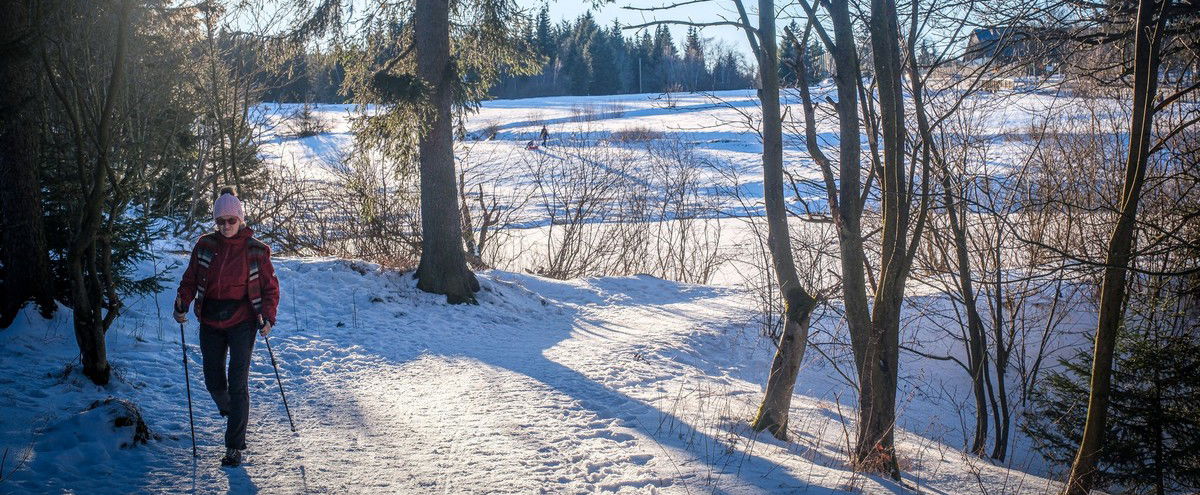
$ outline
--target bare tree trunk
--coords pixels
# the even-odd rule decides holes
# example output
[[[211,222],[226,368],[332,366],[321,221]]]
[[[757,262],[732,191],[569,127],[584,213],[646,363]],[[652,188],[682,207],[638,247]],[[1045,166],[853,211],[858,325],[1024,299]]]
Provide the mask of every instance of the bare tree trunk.
[[[973,285],[968,246],[968,225],[965,219],[959,217],[959,206],[965,202],[955,203],[956,190],[952,185],[950,167],[932,132],[925,95],[925,83],[918,66],[916,48],[920,20],[918,1],[912,1],[911,6],[909,35],[907,41],[908,71],[921,145],[922,156],[927,161],[932,158],[939,166],[939,172],[957,266],[955,276],[967,315],[967,369],[972,381],[972,389],[975,400],[975,427],[970,451],[975,455],[984,456],[988,432],[988,417],[986,387],[987,356],[986,335],[978,308],[976,292]],[[961,187],[957,192],[961,199]]]
[[[32,298],[36,301],[43,317],[49,318],[56,308],[43,220],[43,212],[37,175],[38,125],[31,103],[37,100],[39,74],[37,56],[44,37],[44,20],[40,9],[52,7],[29,1],[8,1],[0,5],[0,19],[4,19],[0,34],[0,88],[4,88],[0,93],[0,223],[0,254],[4,269],[3,285],[0,289],[0,328],[8,327],[26,301]]]
[[[886,460],[884,454],[891,445],[892,415],[879,412],[891,410],[887,396],[894,404],[894,392],[884,393],[887,385],[879,381],[888,374],[873,372],[882,365],[881,339],[869,308],[867,294],[866,260],[861,229],[864,196],[862,195],[860,125],[858,109],[860,69],[853,26],[847,0],[831,0],[827,7],[834,32],[832,39],[821,35],[834,59],[835,68],[834,77],[838,98],[835,104],[839,120],[839,168],[836,180],[831,165],[825,160],[816,160],[822,167],[832,212],[838,233],[841,259],[843,302],[859,384],[859,422],[856,444],[850,458],[855,464],[888,471],[895,476],[894,460],[874,466],[876,459]],[[812,23],[817,23],[815,9],[804,4]],[[815,139],[809,137],[810,154],[815,155]]]
[[[883,218],[882,247],[877,290],[874,297],[869,334],[860,339],[855,347],[860,383],[859,426],[855,449],[855,460],[861,465],[887,472],[895,478],[900,476],[894,448],[895,400],[898,372],[899,330],[899,316],[911,259],[909,255],[910,205],[909,186],[906,182],[904,160],[905,137],[903,97],[901,83],[903,72],[900,57],[898,22],[894,0],[872,0],[869,27],[880,106],[880,129],[883,140],[883,156],[880,166]]]
[[[761,37],[759,63],[762,87],[759,91],[762,112],[764,194],[768,226],[768,246],[781,292],[785,298],[784,328],[773,359],[763,400],[752,426],[757,432],[767,428],[776,438],[786,440],[790,403],[807,343],[811,312],[817,303],[800,285],[793,257],[783,192],[782,121],[780,109],[777,44],[773,41],[775,37],[774,0],[759,0],[759,28]]]
[[[955,189],[951,180],[951,171],[941,152],[937,149],[928,121],[928,115],[924,97],[924,86],[915,64],[911,64],[909,72],[912,85],[915,111],[924,148],[939,163],[944,202],[955,253],[957,285],[967,314],[967,365],[975,401],[975,426],[970,451],[977,456],[985,455],[988,432],[988,414],[985,382],[987,361],[986,335],[978,308],[976,292],[973,285],[968,245],[968,225],[959,216],[959,204],[955,200]],[[909,41],[909,59],[915,61],[915,35]],[[914,15],[914,32],[916,20]]]
[[[1094,351],[1087,417],[1082,439],[1069,476],[1065,493],[1072,495],[1086,495],[1095,486],[1097,461],[1104,440],[1116,336],[1121,323],[1126,287],[1126,271],[1131,259],[1136,216],[1148,161],[1155,109],[1161,40],[1165,17],[1164,13],[1171,0],[1139,0],[1135,25],[1133,105],[1130,126],[1130,139],[1120,206],[1120,215],[1109,242],[1102,284]]]
[[[815,151],[814,130],[807,129],[810,152],[822,170],[839,238],[845,311],[859,383],[859,424],[851,461],[861,468],[885,472],[898,480],[900,474],[894,448],[895,398],[898,373],[899,315],[906,281],[927,216],[929,203],[930,149],[927,145],[919,162],[914,158],[912,170],[904,168],[904,154],[906,145],[898,23],[895,4],[890,0],[873,0],[870,24],[880,105],[878,130],[883,136],[884,157],[878,157],[872,144],[872,164],[867,175],[867,191],[876,172],[879,176],[883,201],[883,247],[878,279],[872,278],[875,294],[874,307],[868,306],[867,281],[869,270],[863,244],[861,219],[867,195],[863,194],[858,99],[864,100],[864,115],[873,118],[867,106],[871,103],[860,83],[860,68],[847,0],[831,0],[825,5],[834,31],[832,38],[823,30],[814,5],[800,1],[834,59],[838,99],[835,103],[839,120],[839,173],[835,181],[832,166]],[[915,178],[918,162],[921,166],[919,195],[905,179],[906,172]],[[921,198],[915,225],[910,221],[913,197]],[[806,115],[812,113],[811,103],[802,90]],[[928,124],[922,124],[926,136]]]
[[[834,79],[838,96],[835,106],[839,121],[839,150],[838,171],[836,179],[831,165],[822,165],[831,209],[838,232],[842,279],[843,302],[857,369],[861,360],[860,350],[866,345],[863,339],[871,325],[865,268],[866,260],[861,231],[861,219],[863,210],[861,168],[860,120],[858,110],[860,68],[855,43],[853,26],[847,0],[832,0],[828,7],[834,32],[833,39],[826,39],[826,44],[835,61]],[[816,140],[809,138],[810,154],[815,148]],[[816,11],[809,10],[811,23]]]
[[[424,112],[430,118],[418,144],[421,191],[422,241],[421,259],[417,270],[418,288],[428,292],[446,295],[449,303],[475,302],[474,293],[479,290],[479,282],[466,265],[455,170],[452,127],[453,79],[457,77],[450,61],[449,20],[449,0],[416,0],[414,19],[414,33],[418,75],[428,91],[430,108]]]
[[[995,244],[993,248],[995,269],[995,302],[995,319],[993,327],[993,343],[996,349],[995,354],[994,368],[996,375],[996,397],[999,402],[995,428],[996,436],[991,457],[1002,461],[1006,456],[1007,448],[1007,441],[1011,424],[1007,393],[1006,376],[1011,354],[1011,341],[1004,338],[1005,321],[1003,316],[1004,302],[1004,284],[1001,255],[1003,247],[1002,235],[997,227]]]
[[[757,431],[767,429],[777,438],[786,441],[790,404],[798,374],[807,343],[811,312],[816,307],[816,301],[801,287],[797,285],[790,287],[785,295],[786,307],[783,333],[773,360],[763,401],[751,427]]]
[[[985,334],[973,286],[967,241],[967,226],[960,221],[952,195],[948,170],[943,170],[942,175],[945,202],[954,243],[957,265],[957,275],[960,292],[967,315],[968,345],[968,364],[975,404],[976,422],[971,450],[974,455],[984,456],[988,432],[988,416],[985,385],[986,347]]]
[[[228,172],[235,160],[236,150],[236,142],[232,137],[232,132],[226,130],[232,124],[234,108],[233,104],[226,105],[222,98],[225,88],[221,83],[218,68],[222,54],[217,38],[218,26],[217,26],[219,11],[212,0],[207,0],[203,9],[206,37],[205,41],[208,52],[208,71],[209,81],[207,104],[210,117],[210,125],[207,130],[211,144],[217,148],[217,157],[213,164],[212,196],[217,198],[218,178]],[[238,184],[233,184],[240,195],[245,193]],[[233,80],[230,85],[237,84]],[[217,126],[214,132],[213,125]]]
[[[843,294],[846,317],[853,342],[870,324],[869,304],[866,294],[865,255],[861,230],[862,200],[860,122],[858,110],[858,90],[860,73],[853,28],[847,0],[832,0],[829,7],[830,17],[834,30],[834,43],[830,48],[835,64],[834,78],[837,90],[836,108],[839,120],[839,166],[836,191],[829,191],[831,203],[836,201],[838,209],[835,219],[838,229],[842,271]],[[826,173],[828,186],[833,188],[832,170]]]

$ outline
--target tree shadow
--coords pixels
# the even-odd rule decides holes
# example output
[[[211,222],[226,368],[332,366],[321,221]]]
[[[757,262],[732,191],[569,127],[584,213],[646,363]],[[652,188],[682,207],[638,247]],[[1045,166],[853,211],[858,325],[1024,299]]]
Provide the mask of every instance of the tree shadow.
[[[447,321],[446,332],[457,332],[454,321],[476,326],[472,333],[459,339],[430,338],[413,346],[398,345],[360,350],[389,365],[400,365],[424,357],[464,358],[525,376],[547,386],[613,427],[636,431],[670,451],[687,452],[689,457],[685,462],[705,464],[713,484],[703,490],[723,493],[732,488],[750,486],[773,494],[810,485],[791,474],[787,467],[748,449],[742,452],[731,449],[725,455],[708,455],[696,446],[721,446],[718,452],[724,452],[725,441],[690,424],[682,417],[608,387],[581,372],[551,358],[551,349],[577,337],[589,340],[608,337],[615,339],[636,339],[641,336],[614,331],[589,312],[611,307],[649,306],[656,312],[659,305],[692,301],[717,295],[728,289],[686,285],[663,281],[659,284],[647,283],[649,276],[564,282],[558,282],[525,275],[505,273],[493,275],[488,289],[479,294],[480,306],[473,309],[447,306],[427,308]],[[570,303],[554,305],[561,310],[536,317],[535,324],[515,326],[510,323],[483,324],[465,313],[498,311],[501,298],[532,297],[561,298]],[[343,403],[340,414],[367,416],[363,404]],[[675,429],[661,427],[665,423],[684,426]],[[637,288],[636,295],[622,292]],[[668,318],[673,311],[664,310]],[[686,484],[688,479],[675,479]]]
[[[585,115],[575,115],[553,118],[510,122],[499,126],[499,130],[545,125],[549,126],[577,122],[599,121],[620,118],[633,118],[664,115],[685,113],[689,112],[734,107],[751,107],[760,105],[757,99],[751,98],[725,102],[708,102],[689,105],[669,107],[665,106],[604,112],[595,112]]]

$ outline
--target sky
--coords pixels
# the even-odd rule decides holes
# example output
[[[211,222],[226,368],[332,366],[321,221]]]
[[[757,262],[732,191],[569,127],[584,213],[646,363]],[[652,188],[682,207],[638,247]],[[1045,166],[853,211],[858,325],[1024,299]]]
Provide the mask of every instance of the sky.
[[[552,22],[557,23],[563,19],[574,19],[590,10],[599,25],[610,26],[614,20],[618,20],[624,25],[636,25],[657,20],[681,20],[699,22],[708,22],[737,19],[737,13],[731,2],[726,0],[716,0],[698,5],[679,7],[668,11],[648,12],[635,11],[622,7],[633,6],[642,8],[674,3],[680,0],[616,0],[597,9],[591,0],[517,0],[518,4],[536,11],[544,4],[549,5],[549,12]],[[727,26],[703,27],[702,36],[715,42],[724,44],[742,55],[748,64],[753,64],[753,59],[745,34],[740,30]],[[677,44],[683,41],[688,27],[680,25],[670,26],[673,38]],[[751,21],[756,21],[751,11]],[[627,36],[634,34],[627,31]]]
[[[517,4],[532,10],[535,15],[543,4],[548,5],[552,22],[557,23],[564,19],[574,19],[590,10],[600,25],[610,26],[615,18],[627,27],[657,20],[678,20],[698,22],[733,21],[739,20],[733,0],[711,0],[668,10],[649,12],[632,10],[626,7],[648,8],[685,2],[689,0],[514,0]],[[714,42],[723,44],[743,56],[748,65],[754,66],[754,58],[744,32],[731,26],[712,26],[703,28],[702,36]],[[777,2],[777,35],[782,35],[784,26],[793,21],[803,24],[807,18],[795,3]],[[949,31],[931,25],[924,27],[929,31],[922,36],[930,36],[935,45],[939,45],[938,38],[951,35]],[[678,44],[685,38],[687,26],[679,25],[669,25],[674,41]],[[757,2],[744,0],[752,24],[757,25]],[[965,44],[962,33],[958,33],[954,43]]]

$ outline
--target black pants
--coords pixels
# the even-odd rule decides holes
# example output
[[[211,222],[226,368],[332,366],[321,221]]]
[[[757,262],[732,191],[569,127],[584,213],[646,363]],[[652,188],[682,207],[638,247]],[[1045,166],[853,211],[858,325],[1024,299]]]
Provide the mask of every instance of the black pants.
[[[225,441],[226,448],[244,449],[249,410],[248,373],[257,330],[252,319],[246,322],[226,329],[218,329],[202,324],[200,328],[200,345],[202,353],[205,384],[219,410],[228,419]],[[227,353],[229,357],[228,370],[226,375],[226,359]]]

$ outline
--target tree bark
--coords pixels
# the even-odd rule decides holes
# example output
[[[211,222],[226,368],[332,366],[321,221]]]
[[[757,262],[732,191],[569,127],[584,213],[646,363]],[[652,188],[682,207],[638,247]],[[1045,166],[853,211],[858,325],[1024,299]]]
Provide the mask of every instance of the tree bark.
[[[418,76],[426,88],[428,110],[421,112],[428,116],[428,126],[424,128],[418,145],[421,192],[422,242],[421,258],[416,274],[419,289],[429,292],[446,295],[449,303],[475,303],[474,294],[480,287],[475,275],[468,269],[464,250],[454,158],[452,126],[453,85],[457,76],[450,62],[449,17],[449,0],[416,0],[414,19],[414,34]]]
[[[861,231],[862,202],[860,198],[862,189],[861,172],[861,133],[858,109],[858,91],[860,71],[854,36],[854,29],[849,12],[847,0],[832,0],[829,7],[830,17],[834,30],[834,46],[830,47],[835,65],[834,77],[837,95],[836,108],[839,121],[839,152],[837,190],[829,192],[831,202],[836,201],[839,209],[835,217],[838,229],[842,271],[843,296],[847,321],[853,342],[870,325],[868,300],[866,295],[865,256]],[[834,185],[832,178],[827,178],[827,183]]]
[[[784,201],[782,133],[782,119],[780,107],[780,86],[778,74],[778,49],[773,0],[759,0],[759,14],[758,43],[754,42],[753,35],[747,30],[758,59],[761,87],[758,92],[762,110],[764,197],[768,226],[768,246],[780,291],[785,297],[784,327],[770,370],[763,401],[751,427],[757,431],[767,430],[778,439],[786,440],[790,404],[809,335],[810,315],[817,303],[800,284],[791,247],[786,206]],[[744,8],[739,0],[738,5],[743,21],[748,24]]]
[[[967,244],[967,228],[965,224],[960,223],[952,197],[948,171],[944,170],[942,180],[947,211],[954,241],[960,294],[967,314],[968,326],[968,363],[976,409],[976,422],[971,450],[974,455],[983,456],[985,452],[988,426],[988,417],[985,386],[986,347],[985,334],[972,281],[972,275]]]
[[[1136,217],[1148,160],[1153,124],[1162,32],[1165,17],[1162,12],[1170,5],[1170,0],[1139,0],[1135,25],[1133,105],[1130,126],[1130,138],[1120,208],[1120,214],[1109,241],[1101,289],[1098,322],[1095,338],[1088,410],[1082,439],[1072,466],[1065,491],[1069,495],[1087,495],[1095,485],[1097,460],[1104,440],[1116,337],[1121,323],[1126,289],[1126,272],[1131,259]]]
[[[890,473],[893,478],[899,478],[899,470],[894,447],[895,400],[898,372],[899,316],[911,259],[909,255],[910,205],[909,187],[906,183],[904,162],[905,138],[903,97],[901,83],[903,69],[900,60],[898,21],[894,0],[872,0],[869,24],[875,79],[878,85],[880,129],[883,140],[883,156],[879,167],[883,216],[881,260],[877,288],[873,303],[869,333],[860,338],[855,350],[860,382],[859,415],[860,422],[855,447],[855,461],[862,467]]]
[[[37,101],[39,71],[37,57],[45,35],[45,27],[41,9],[40,3],[19,0],[0,3],[0,19],[4,19],[0,35],[0,94],[0,223],[0,254],[4,269],[3,285],[0,289],[0,328],[8,328],[25,302],[33,298],[44,318],[51,317],[56,308],[44,224],[37,170],[39,124],[32,103]]]
[[[1002,460],[1006,457],[1008,436],[1011,423],[1007,394],[1006,376],[1010,355],[1011,343],[1007,343],[1004,337],[1005,321],[1003,314],[1004,304],[1004,284],[1001,255],[1003,247],[1003,238],[998,228],[995,236],[996,242],[992,248],[994,256],[994,306],[993,343],[995,350],[994,368],[996,376],[995,380],[996,384],[995,393],[998,404],[995,420],[996,437],[991,456],[996,459]]]
[[[894,420],[887,411],[894,411],[894,384],[889,394],[887,385],[879,381],[888,374],[874,371],[886,362],[881,360],[888,353],[881,353],[882,337],[876,324],[884,313],[871,314],[867,296],[866,259],[861,229],[864,197],[862,193],[860,123],[858,104],[861,74],[853,25],[846,0],[833,0],[828,3],[829,16],[834,32],[833,40],[825,40],[834,59],[835,69],[834,77],[838,98],[835,104],[839,120],[839,168],[836,182],[831,165],[823,167],[830,203],[835,205],[834,218],[838,231],[841,260],[843,301],[859,385],[859,422],[854,449],[850,456],[853,463],[863,468],[888,471],[894,475],[899,473],[894,467],[894,454],[889,462],[876,454],[888,453],[891,446],[891,427]],[[816,22],[814,10],[809,10],[810,22]]]

